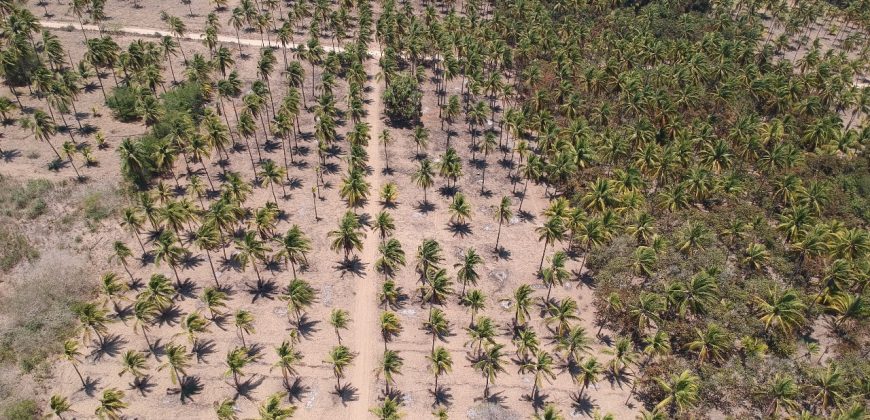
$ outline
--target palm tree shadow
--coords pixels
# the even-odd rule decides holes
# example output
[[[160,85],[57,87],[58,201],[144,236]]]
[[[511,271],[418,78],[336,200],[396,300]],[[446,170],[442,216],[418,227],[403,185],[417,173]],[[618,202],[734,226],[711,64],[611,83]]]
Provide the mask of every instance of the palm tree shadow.
[[[497,405],[501,407],[506,408],[505,402],[507,398],[503,395],[503,391],[490,394],[488,397],[475,398],[475,401],[483,401],[488,403]]]
[[[301,402],[303,397],[310,391],[310,387],[307,386],[302,383],[302,379],[299,377],[295,377],[292,383],[284,382],[284,386],[287,392],[289,401],[291,402],[294,400]]]
[[[259,298],[273,300],[278,288],[277,283],[273,280],[264,281],[263,279],[258,279],[256,284],[252,285],[249,283],[244,283],[247,287],[247,291],[252,297],[252,303],[256,302]]]
[[[417,211],[424,214],[428,214],[436,209],[436,207],[433,202],[425,201],[419,201],[414,207]]]
[[[579,414],[588,417],[590,417],[594,411],[598,408],[598,405],[593,402],[587,392],[583,394],[579,392],[572,392],[570,396],[572,402],[571,407],[575,416]]]
[[[512,252],[506,248],[505,247],[500,245],[498,249],[495,253],[498,259],[503,260],[511,260]]]
[[[438,189],[440,195],[445,198],[451,198],[455,196],[458,191],[458,187],[454,186],[443,186]]]
[[[113,308],[116,317],[122,321],[126,321],[133,313],[133,304],[122,306],[117,302],[113,302]]]
[[[332,392],[339,397],[343,406],[347,406],[347,402],[352,401],[357,401],[359,397],[358,396],[358,388],[354,387],[349,383],[345,383],[340,387],[336,386]]]
[[[123,345],[128,343],[128,341],[118,334],[111,334],[104,337],[100,340],[96,339],[91,342],[95,345],[95,349],[90,353],[89,357],[95,362],[101,361],[106,356],[113,358],[119,354]]]
[[[15,160],[17,158],[21,156],[21,152],[16,149],[13,149],[9,150],[3,150],[0,154],[0,159],[1,159],[6,162],[11,162]]]
[[[140,395],[144,397],[151,393],[153,389],[156,385],[151,380],[151,375],[143,375],[134,378],[133,382],[129,383],[129,389],[132,390],[138,391]]]
[[[198,363],[206,362],[205,358],[215,352],[215,344],[214,340],[210,339],[201,339],[196,341],[196,345],[192,347],[191,351],[196,357]]]
[[[451,407],[453,397],[450,392],[451,388],[443,385],[441,385],[433,391],[430,391],[434,398],[433,407],[440,405],[447,407]]]
[[[470,224],[466,222],[450,222],[448,225],[447,230],[451,232],[455,238],[457,235],[463,238],[472,234],[472,230]]]
[[[612,370],[608,369],[604,374],[605,378],[613,388],[614,385],[622,389],[624,385],[628,385],[630,382],[626,370],[624,369],[614,373]]]
[[[344,278],[348,274],[352,274],[358,277],[363,277],[365,273],[366,264],[363,263],[359,256],[354,255],[352,258],[346,258],[333,267],[337,271],[341,273],[340,277]]]
[[[385,392],[385,390],[381,390],[381,395],[383,399],[389,398],[397,402],[401,403],[405,401],[405,395],[399,388],[394,387],[388,391],[390,392]]]
[[[260,376],[259,379],[252,377],[244,381],[240,382],[236,390],[236,394],[235,398],[238,398],[240,396],[245,398],[249,400],[253,400],[251,393],[258,388],[265,380],[265,376]]]
[[[168,325],[169,326],[173,326],[177,324],[178,320],[181,316],[181,311],[177,305],[173,304],[159,311],[155,321],[158,326]]]
[[[204,388],[202,381],[199,377],[195,376],[185,376],[180,385],[180,398],[182,403],[185,403],[185,401],[193,401],[192,397],[201,393]]]
[[[307,314],[303,314],[295,323],[296,328],[301,336],[308,339],[315,333],[320,331],[314,327],[321,322],[309,318]]]
[[[185,269],[192,269],[200,266],[204,262],[204,258],[200,255],[195,255],[191,253],[187,253],[181,260],[181,266]]]
[[[83,387],[82,388],[86,395],[93,397],[96,390],[100,382],[100,378],[94,378],[87,376],[84,381]]]
[[[536,395],[525,394],[521,396],[522,401],[531,402],[532,407],[536,410],[543,408],[545,405],[550,394],[542,394],[539,389]]]
[[[535,215],[525,210],[521,210],[517,212],[517,215],[521,221],[526,222],[532,222],[536,219]]]
[[[198,287],[190,278],[186,278],[176,285],[176,293],[183,298],[195,298]]]

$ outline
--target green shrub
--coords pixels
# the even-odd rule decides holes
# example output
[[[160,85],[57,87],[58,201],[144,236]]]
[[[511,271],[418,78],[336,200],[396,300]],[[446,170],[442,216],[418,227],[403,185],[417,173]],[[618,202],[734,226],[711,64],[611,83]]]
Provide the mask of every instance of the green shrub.
[[[40,418],[40,411],[36,401],[29,399],[19,400],[7,405],[3,411],[3,418],[10,420],[31,420]]]
[[[13,268],[23,260],[32,261],[39,257],[39,252],[31,244],[26,236],[19,232],[18,226],[7,220],[0,224],[0,271],[7,272]]]
[[[107,106],[112,110],[114,118],[122,122],[131,122],[139,119],[139,115],[136,109],[136,96],[132,88],[126,87],[115,87],[107,98]]]
[[[421,114],[422,105],[421,107],[422,92],[415,78],[410,73],[399,73],[391,80],[389,85],[383,94],[383,98],[385,111],[388,117],[395,121],[402,122],[409,122],[418,119]]]

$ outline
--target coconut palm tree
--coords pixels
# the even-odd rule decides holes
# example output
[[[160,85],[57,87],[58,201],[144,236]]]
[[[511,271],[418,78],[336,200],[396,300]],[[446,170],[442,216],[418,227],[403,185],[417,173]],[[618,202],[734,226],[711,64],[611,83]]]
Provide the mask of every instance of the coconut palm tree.
[[[176,235],[169,231],[163,231],[158,237],[155,243],[155,248],[153,252],[155,266],[163,262],[167,263],[173,271],[177,283],[177,287],[181,289],[181,283],[177,268],[181,261],[187,253],[187,250],[177,244],[177,239]]]
[[[385,350],[379,364],[378,373],[379,376],[383,376],[385,383],[384,395],[390,395],[390,385],[395,383],[394,375],[400,375],[405,360],[400,356],[398,352],[391,350]]]
[[[202,316],[198,311],[195,311],[182,318],[181,324],[183,332],[178,335],[185,335],[191,344],[191,349],[197,349],[198,335],[209,332],[208,327],[210,323],[207,319]]]
[[[557,377],[553,371],[554,361],[552,355],[545,351],[538,350],[533,358],[528,359],[522,363],[519,369],[519,374],[529,373],[533,374],[533,387],[530,394],[532,401],[536,401],[539,390],[544,380],[550,382]]]
[[[298,225],[293,225],[280,239],[280,250],[278,257],[291,265],[293,272],[293,277],[296,278],[296,264],[307,263],[307,253],[311,251],[311,241],[302,231]]]
[[[758,309],[761,314],[760,319],[765,325],[765,333],[769,332],[770,328],[775,327],[779,328],[783,333],[790,333],[793,329],[798,328],[805,322],[805,318],[804,311],[806,307],[796,292],[790,289],[783,291],[775,288],[768,291],[765,297],[755,297],[754,302],[758,305]]]
[[[78,364],[80,363],[79,357],[82,355],[78,347],[78,342],[72,339],[64,340],[63,347],[63,356],[73,367],[76,373],[79,377],[83,388],[87,388],[88,385],[78,368]]]
[[[413,182],[419,187],[423,189],[424,195],[423,203],[428,205],[427,190],[434,185],[434,170],[431,163],[428,159],[423,159],[420,163],[418,170],[412,175]]]
[[[399,410],[399,402],[393,396],[386,396],[381,404],[371,409],[370,412],[380,420],[399,420],[404,415]]]
[[[574,376],[574,380],[581,385],[579,392],[578,397],[582,396],[585,390],[591,385],[593,385],[599,381],[604,370],[604,366],[598,362],[595,358],[590,356],[590,357],[578,363],[578,373]]]
[[[119,420],[121,417],[120,413],[130,405],[123,401],[124,393],[116,388],[110,388],[103,391],[103,393],[99,400],[99,404],[94,413],[101,419]]]
[[[384,348],[387,349],[387,343],[391,341],[401,333],[402,329],[401,321],[400,320],[396,313],[389,311],[385,311],[380,314],[379,322],[381,334],[384,342]]]
[[[186,371],[190,364],[190,355],[187,351],[186,347],[182,345],[178,345],[172,343],[165,345],[164,353],[168,360],[157,368],[159,372],[165,369],[169,370],[171,382],[174,385],[184,383],[184,379],[187,374]]]
[[[219,420],[238,420],[238,417],[235,412],[235,404],[233,399],[228,398],[214,403],[214,408],[217,416]]]
[[[538,414],[537,413],[532,417],[536,420],[564,420],[564,417],[554,404],[547,404],[542,412]]]
[[[502,350],[504,346],[500,344],[492,344],[486,348],[471,366],[485,378],[485,385],[483,397],[486,400],[489,396],[489,388],[490,384],[495,382],[498,374],[505,372],[503,365],[504,362]]]
[[[255,333],[254,318],[253,314],[249,311],[242,309],[238,309],[233,316],[233,323],[237,330],[237,333],[242,342],[242,346],[246,348],[245,338],[245,334],[249,335]]]
[[[351,211],[347,211],[341,219],[337,230],[330,231],[327,236],[333,239],[329,247],[335,252],[344,251],[344,257],[346,261],[353,250],[361,251],[363,246],[362,240],[365,238],[365,234],[361,231],[361,225],[356,214]]]
[[[332,348],[329,353],[325,362],[326,363],[332,366],[333,372],[337,382],[336,389],[341,389],[341,384],[340,380],[344,377],[344,372],[353,362],[356,356],[356,353],[351,352],[349,348],[343,345],[339,345]]]
[[[474,325],[466,328],[466,331],[469,337],[469,341],[465,344],[473,346],[476,342],[478,353],[482,351],[485,343],[488,345],[495,345],[494,337],[496,336],[496,324],[492,319],[486,316],[481,316]]]
[[[295,313],[297,323],[301,320],[302,312],[305,308],[309,307],[315,302],[317,294],[316,290],[305,280],[294,278],[289,284],[286,289],[278,298],[287,302],[288,313]]]
[[[235,347],[227,353],[225,363],[227,370],[223,375],[228,377],[232,376],[235,387],[237,391],[241,388],[240,378],[244,376],[244,369],[257,359],[251,355],[250,349],[244,346],[239,347]]]
[[[400,243],[396,238],[391,238],[389,241],[379,246],[379,256],[375,263],[375,268],[384,274],[385,280],[390,277],[393,277],[406,263],[405,253],[402,248]]]
[[[226,308],[227,294],[219,289],[211,287],[205,287],[199,299],[210,313],[210,318],[214,321],[217,316],[223,316],[223,308]]]
[[[107,325],[110,321],[107,311],[95,303],[82,303],[73,307],[73,312],[80,324],[78,330],[84,341],[91,340],[91,334],[95,334],[101,345],[104,341],[104,338],[108,331]]]
[[[434,392],[438,393],[438,380],[442,375],[450,373],[452,370],[453,363],[451,353],[445,348],[440,346],[433,349],[427,359],[430,363],[429,367],[434,377]]]
[[[135,378],[139,378],[144,375],[144,371],[148,369],[144,353],[134,350],[129,350],[124,353],[121,359],[122,370],[119,372],[118,376],[122,376],[127,373],[129,373]]]
[[[280,368],[281,370],[285,387],[290,387],[289,375],[298,375],[295,366],[301,362],[303,355],[301,352],[294,348],[291,342],[285,340],[279,346],[275,348],[276,353],[278,357],[278,361],[273,364],[272,368]]]
[[[63,415],[71,410],[71,405],[66,397],[58,395],[52,395],[49,401],[49,409],[52,411],[50,412],[59,418],[59,419],[63,420]]]
[[[383,245],[385,242],[387,237],[392,235],[392,234],[396,229],[395,219],[386,211],[381,211],[376,216],[371,230],[377,231]]]
[[[281,185],[282,190],[282,197],[286,198],[287,196],[286,188],[283,181],[286,176],[286,172],[285,168],[278,166],[272,159],[267,159],[261,163],[261,171],[260,173],[264,182],[270,186],[273,197],[276,203],[278,202],[274,187],[275,184]]]
[[[513,216],[513,212],[510,208],[511,204],[511,201],[509,197],[502,197],[502,198],[498,207],[495,214],[495,219],[498,223],[497,237],[494,249],[494,252],[499,253],[499,244],[501,232],[502,225],[505,223],[509,223]]]
[[[55,135],[57,131],[57,128],[51,117],[42,110],[36,109],[30,117],[21,120],[21,124],[22,128],[29,130],[37,140],[47,142],[59,161],[63,160],[58,151],[50,141],[51,137]]]
[[[467,294],[463,294],[460,298],[460,304],[467,307],[471,314],[470,325],[474,325],[474,318],[477,312],[485,308],[486,304],[486,297],[484,293],[478,289],[474,289]]]
[[[255,232],[247,231],[241,239],[236,241],[235,245],[238,252],[235,256],[243,270],[250,264],[254,268],[258,281],[262,281],[257,264],[258,261],[265,261],[268,252],[271,252],[271,248],[266,245],[265,242],[258,239]]]
[[[459,296],[465,296],[465,287],[469,284],[476,287],[480,276],[477,270],[478,266],[483,263],[483,259],[476,252],[473,248],[467,248],[463,255],[462,262],[453,266],[460,269],[457,272],[457,278],[462,284],[462,289]]]
[[[528,284],[522,284],[515,290],[513,295],[514,313],[514,323],[518,325],[525,325],[527,320],[529,317],[529,308],[531,304],[534,291]]]
[[[292,405],[283,407],[281,402],[285,397],[287,393],[280,392],[271,395],[258,409],[259,419],[262,420],[283,420],[291,418],[296,411],[296,407]]]
[[[535,230],[539,237],[539,241],[543,241],[543,249],[539,267],[539,271],[543,266],[543,262],[546,255],[546,250],[549,245],[556,244],[554,243],[563,239],[565,232],[564,224],[562,218],[556,217],[551,217],[543,225],[535,229]]]
[[[793,378],[788,375],[777,374],[770,383],[766,384],[763,394],[770,404],[766,414],[772,417],[777,417],[780,409],[784,409],[786,412],[795,411],[800,407],[796,400],[800,390],[800,388]]]
[[[684,370],[678,375],[672,375],[668,381],[661,378],[656,378],[656,382],[661,391],[665,396],[655,407],[656,410],[661,410],[667,408],[670,414],[681,413],[693,407],[697,404],[699,396],[699,386],[700,378],[688,370]]]
[[[333,328],[336,334],[339,344],[341,344],[341,336],[338,330],[346,330],[351,321],[351,319],[348,311],[338,308],[334,308],[330,314],[329,323]]]

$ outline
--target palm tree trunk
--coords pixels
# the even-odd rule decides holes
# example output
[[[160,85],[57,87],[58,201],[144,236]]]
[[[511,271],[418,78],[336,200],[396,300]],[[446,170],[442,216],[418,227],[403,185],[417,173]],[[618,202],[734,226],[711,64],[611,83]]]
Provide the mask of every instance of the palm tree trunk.
[[[220,288],[221,286],[216,275],[216,273],[215,269],[213,265],[212,258],[208,249],[206,249],[207,258],[209,262],[211,270],[213,274],[214,280],[217,288]]]
[[[499,223],[497,233],[497,237],[494,250],[497,254],[499,250],[500,232],[501,234],[502,222],[501,217],[499,217]]]
[[[86,382],[76,364],[77,363],[71,363],[75,371],[80,379],[81,383],[82,383],[83,389],[88,387],[86,386],[88,386]]]

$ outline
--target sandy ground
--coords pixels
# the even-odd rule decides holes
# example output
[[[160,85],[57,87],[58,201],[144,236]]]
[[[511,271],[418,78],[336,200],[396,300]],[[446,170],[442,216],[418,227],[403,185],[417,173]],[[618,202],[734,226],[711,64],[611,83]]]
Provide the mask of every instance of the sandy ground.
[[[288,198],[279,204],[288,217],[277,228],[279,233],[298,223],[313,240],[310,268],[300,276],[313,283],[320,293],[318,303],[307,312],[310,331],[299,346],[305,357],[293,403],[299,407],[299,418],[363,418],[381,395],[383,384],[374,374],[382,346],[376,324],[379,312],[374,294],[379,281],[372,268],[376,252],[376,235],[369,234],[361,257],[367,274],[360,276],[340,270],[340,256],[329,250],[326,235],[346,209],[337,192],[345,163],[338,157],[330,160],[340,168],[326,176],[327,186],[317,207],[323,221],[315,223],[311,195],[316,157],[312,138],[307,135],[300,145],[309,152],[298,159],[307,163],[292,167]],[[489,155],[488,195],[479,197],[481,171],[470,164],[469,136],[460,123],[454,127],[459,134],[450,141],[461,151],[465,168],[458,187],[470,197],[475,211],[469,234],[461,236],[448,230],[448,198],[430,190],[429,199],[435,207],[425,215],[419,209],[424,195],[409,179],[417,165],[409,130],[391,129],[396,140],[389,163],[393,174],[381,173],[383,153],[377,142],[381,114],[369,113],[373,137],[369,147],[372,191],[388,180],[399,184],[399,204],[392,212],[398,222],[397,238],[402,242],[412,267],[415,248],[425,237],[439,240],[445,252],[445,264],[452,276],[461,251],[472,246],[486,257],[480,287],[489,297],[485,313],[506,327],[513,313],[499,305],[521,283],[539,284],[534,275],[541,254],[534,228],[540,224],[540,217],[527,221],[514,220],[502,230],[502,243],[511,255],[498,261],[491,252],[497,227],[491,213],[502,195],[510,195],[512,187],[507,178],[508,169],[496,164],[497,154]],[[166,370],[157,369],[166,359],[149,357],[150,378],[146,393],[131,389],[131,377],[119,377],[121,353],[129,349],[147,350],[144,338],[127,321],[112,324],[109,345],[98,351],[92,342],[81,370],[98,391],[113,386],[125,391],[130,406],[124,413],[137,418],[159,418],[170,412],[178,418],[212,418],[212,403],[236,394],[222,364],[227,351],[242,344],[231,324],[215,326],[202,339],[206,352],[187,371],[194,393],[182,404]],[[290,271],[262,271],[267,285],[258,289],[253,271],[239,272],[220,264],[219,281],[232,288],[231,310],[244,309],[254,312],[257,330],[245,340],[260,347],[263,358],[245,371],[248,391],[236,400],[241,417],[254,417],[258,403],[282,388],[279,371],[270,369],[275,360],[273,348],[286,338],[290,328],[286,307],[275,295],[291,278]],[[417,417],[432,410],[432,378],[425,359],[432,339],[420,329],[426,312],[414,298],[399,312],[405,330],[390,346],[405,358],[405,367],[396,385],[405,394],[403,411]],[[453,353],[454,372],[441,379],[450,398],[450,413],[461,418],[480,401],[484,379],[469,366],[465,327],[470,315],[454,299],[444,307],[452,324],[453,335],[442,344]],[[17,151],[0,168],[4,174],[24,178],[34,175],[55,179],[69,179],[74,175],[70,167],[51,173],[46,167],[51,151],[16,126],[5,129],[3,148]],[[356,391],[347,402],[334,393],[334,379],[330,368],[322,362],[337,339],[325,320],[334,307],[350,309],[354,322],[343,338],[358,355],[347,379]],[[118,162],[114,148],[123,136],[141,134],[145,126],[113,122],[105,109],[100,119],[88,114],[82,120],[107,132],[112,149],[94,151],[101,165],[83,170],[93,184],[118,182]],[[491,389],[498,403],[525,416],[533,413],[527,397],[531,389],[531,378],[517,373],[518,366],[510,361]],[[55,378],[46,391],[70,396],[74,410],[86,419],[96,407],[96,399],[86,394],[69,363],[57,362]],[[623,405],[628,389],[601,382],[578,407],[626,416],[637,410]],[[445,148],[445,134],[440,128],[432,85],[427,85],[424,122],[433,134],[428,156],[436,160]],[[577,388],[563,371],[553,384],[545,384],[541,393],[567,413],[575,412],[572,394]],[[564,289],[554,290],[554,298],[572,296],[580,303],[582,323],[592,332],[591,291],[572,281]],[[161,347],[170,342],[185,343],[177,318],[170,318],[149,330],[149,338]],[[194,295],[213,282],[204,253],[199,255],[196,263],[180,272],[195,285]],[[542,188],[532,185],[523,208],[535,216],[547,205]],[[82,56],[80,32],[57,31],[75,60]],[[134,264],[133,274],[141,282],[157,271],[172,276],[170,267]],[[231,154],[231,169],[253,178],[244,150]],[[416,288],[417,277],[410,266],[397,275],[398,282],[410,296]],[[197,299],[186,296],[177,302],[178,315],[203,308]],[[98,89],[81,97],[79,110],[87,110],[103,101]],[[259,188],[248,201],[249,207],[259,207],[272,198],[269,189]],[[379,88],[372,81],[368,110],[380,109]],[[236,64],[249,83],[253,77],[253,59]],[[547,329],[537,315],[533,323],[546,344]],[[281,160],[280,148],[264,148],[264,157]],[[363,212],[373,214],[380,209],[377,200],[370,200]],[[303,131],[310,133],[314,124],[309,114],[302,119]],[[187,42],[184,49],[205,52],[201,43]],[[512,349],[506,329],[497,340]],[[132,249],[139,248],[133,236],[123,236]],[[115,36],[122,46],[136,37]],[[603,344],[596,344],[595,351],[603,362]],[[25,97],[27,104],[42,107],[35,98]],[[212,162],[208,170],[214,177],[220,169]],[[369,60],[368,73],[375,74],[375,61]],[[458,83],[448,88],[458,93]],[[580,261],[573,261],[571,266],[575,271]],[[440,178],[435,187],[444,186]]]

